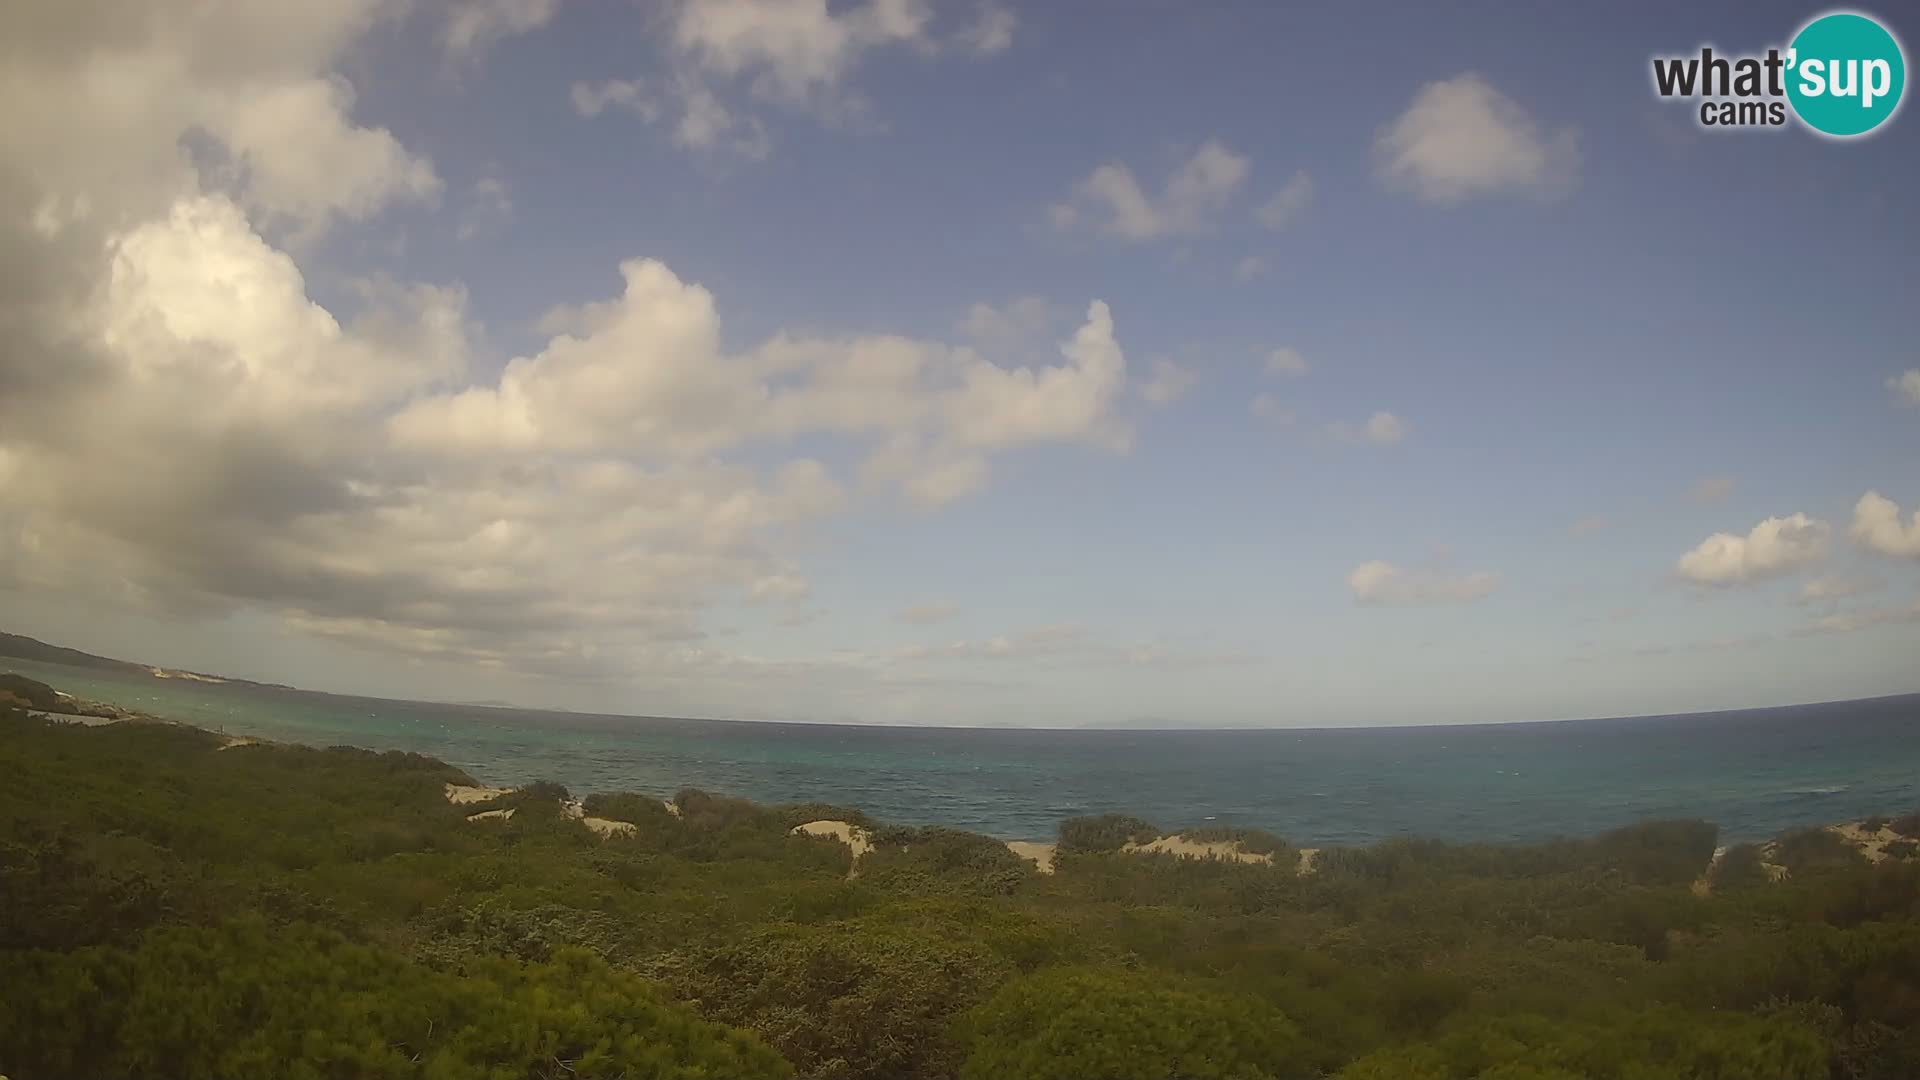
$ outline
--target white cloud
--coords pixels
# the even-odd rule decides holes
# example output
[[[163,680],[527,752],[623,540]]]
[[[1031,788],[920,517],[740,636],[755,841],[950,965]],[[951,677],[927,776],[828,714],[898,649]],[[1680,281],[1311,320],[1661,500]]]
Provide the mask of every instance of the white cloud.
[[[1279,347],[1270,351],[1265,358],[1265,368],[1268,373],[1293,376],[1304,375],[1310,371],[1310,364],[1303,354],[1291,347]]]
[[[1343,421],[1337,421],[1328,425],[1327,430],[1330,435],[1343,442],[1364,443],[1380,446],[1394,445],[1404,440],[1410,431],[1410,425],[1396,414],[1384,411],[1374,412],[1364,423],[1357,426]]]
[[[1883,555],[1904,558],[1920,558],[1920,510],[1915,511],[1903,526],[1899,504],[1871,490],[1856,503],[1850,535],[1858,544]]]
[[[676,83],[676,99],[681,107],[680,117],[673,129],[673,141],[681,147],[698,152],[729,152],[746,160],[762,160],[770,154],[772,143],[764,125],[758,117],[739,114],[704,84],[682,80]]]
[[[510,192],[505,182],[493,177],[487,177],[476,182],[469,192],[456,229],[456,236],[462,240],[470,240],[486,232],[503,226],[511,220],[513,213],[513,204]]]
[[[1279,399],[1268,393],[1263,392],[1255,395],[1250,401],[1249,410],[1254,417],[1280,426],[1290,426],[1296,419],[1296,411],[1285,406]]]
[[[1254,211],[1256,219],[1267,228],[1277,231],[1285,228],[1298,218],[1311,202],[1314,190],[1312,178],[1305,170],[1300,170],[1273,196]]]
[[[1571,128],[1548,134],[1521,106],[1497,90],[1480,75],[1472,72],[1422,86],[1407,110],[1381,132],[1374,144],[1379,173],[1386,184],[1409,191],[1425,202],[1452,205],[1473,197],[1507,191],[1519,191],[1548,196],[1564,193],[1576,183],[1579,166],[1578,138]]]
[[[528,32],[545,25],[558,12],[559,0],[454,0],[445,11],[439,35],[442,48],[454,60],[471,60],[477,58],[495,43],[507,37]]]
[[[207,129],[215,133],[230,154],[235,168],[244,177],[243,196],[250,206],[309,229],[323,226],[332,215],[364,220],[396,199],[428,199],[443,187],[430,162],[405,150],[388,130],[354,127],[347,118],[355,99],[351,86],[339,78],[319,77],[236,94],[206,116]]]
[[[826,0],[681,0],[672,26],[674,47],[704,69],[722,77],[749,77],[755,94],[771,99],[802,103],[839,86],[864,52],[892,45],[923,45],[928,43],[933,10],[927,0],[871,0],[830,10]]]
[[[1581,518],[1573,523],[1569,530],[1572,535],[1579,536],[1587,535],[1608,529],[1612,526],[1611,520],[1602,515],[1591,515]]]
[[[1164,357],[1157,357],[1152,360],[1150,376],[1140,384],[1140,394],[1148,402],[1157,405],[1168,404],[1180,398],[1192,387],[1197,377],[1192,370]]]
[[[570,97],[575,110],[583,117],[595,117],[611,109],[620,109],[630,112],[650,123],[659,119],[662,113],[660,104],[643,81],[611,79],[597,84],[578,82],[571,84]]]
[[[0,196],[22,212],[0,217],[0,472],[0,589],[52,592],[65,602],[175,618],[241,612],[302,633],[420,658],[577,680],[640,680],[659,694],[821,677],[842,688],[871,674],[842,665],[784,665],[701,646],[706,612],[725,598],[797,604],[810,587],[785,547],[807,552],[806,530],[856,497],[840,470],[795,449],[797,439],[884,473],[902,495],[934,504],[978,488],[1001,452],[1053,443],[1123,449],[1128,372],[1105,304],[1089,304],[1085,321],[1052,359],[1014,365],[967,347],[881,335],[775,334],[754,348],[726,350],[714,298],[655,261],[629,260],[620,296],[555,310],[549,341],[501,368],[472,352],[478,335],[459,286],[330,275],[326,305],[274,230],[283,223],[304,233],[434,194],[440,182],[427,160],[383,130],[353,124],[353,93],[333,68],[386,10],[376,3],[156,3],[0,10],[0,78],[19,114],[0,129]],[[482,181],[461,199],[504,211],[509,192]]]
[[[958,614],[959,610],[957,606],[945,601],[928,601],[907,606],[894,613],[896,621],[912,625],[929,625],[950,620]]]
[[[479,455],[533,451],[576,454],[644,452],[686,458],[731,450],[755,440],[817,433],[877,439],[868,476],[896,483],[918,500],[935,506],[975,490],[987,475],[986,454],[1036,442],[1081,442],[1116,449],[1125,445],[1129,432],[1113,412],[1127,377],[1106,304],[1091,304],[1085,324],[1059,349],[1065,363],[1036,367],[1001,367],[966,349],[891,337],[828,339],[780,335],[742,356],[723,354],[717,309],[710,292],[682,281],[656,260],[632,260],[621,266],[627,287],[620,298],[555,313],[545,323],[558,333],[539,353],[511,361],[496,383],[418,399],[393,418],[391,428],[400,445],[441,455]]]
[[[811,584],[802,576],[790,570],[781,570],[754,578],[748,586],[748,595],[756,600],[787,601],[803,599],[811,595]]]
[[[982,302],[975,302],[958,325],[960,332],[978,346],[987,349],[1013,351],[1021,350],[1049,337],[1064,314],[1057,306],[1038,296],[1022,296],[999,305]]]
[[[1011,47],[1019,21],[1014,11],[997,3],[988,3],[983,5],[975,21],[960,32],[958,40],[963,47],[980,55],[994,55]]]
[[[1819,561],[1824,555],[1829,525],[1798,512],[1788,517],[1771,517],[1756,525],[1744,536],[1723,532],[1713,534],[1679,559],[1677,569],[1682,578],[1704,585],[1727,585],[1784,576]]]
[[[1798,592],[1794,602],[1798,605],[1821,604],[1855,597],[1875,592],[1884,587],[1884,582],[1866,577],[1829,575],[1813,578],[1804,583]]]
[[[1888,386],[1905,405],[1920,406],[1920,368],[1915,368],[1888,379]]]
[[[1736,488],[1736,480],[1729,476],[1712,476],[1701,479],[1688,489],[1687,497],[1690,501],[1703,505],[1713,505],[1723,502],[1730,497]]]
[[[1160,196],[1148,195],[1126,164],[1104,163],[1076,184],[1069,199],[1052,207],[1051,216],[1056,228],[1069,229],[1084,226],[1130,241],[1145,241],[1170,236],[1202,232],[1211,227],[1211,216],[1221,210],[1243,186],[1251,169],[1248,159],[1218,141],[1207,141],[1170,175]]]
[[[1234,269],[1234,279],[1243,282],[1252,280],[1263,275],[1269,271],[1268,263],[1262,256],[1254,255],[1248,255],[1239,260]]]
[[[631,79],[573,85],[572,96],[576,110],[589,117],[618,106],[651,124],[675,113],[670,129],[673,143],[696,153],[759,160],[771,154],[773,139],[766,121],[753,105],[805,113],[835,126],[877,129],[873,105],[854,85],[853,74],[870,54],[900,49],[921,56],[959,55],[986,58],[1007,50],[1019,22],[1013,10],[991,3],[981,6],[975,19],[947,37],[936,32],[931,0],[873,0],[829,4],[827,0],[673,0],[668,6],[668,32],[659,38],[667,72],[658,88]]]
[[[1348,575],[1347,582],[1356,600],[1364,604],[1423,604],[1469,602],[1483,598],[1498,589],[1501,580],[1499,574],[1484,572],[1450,575],[1433,569],[1411,568],[1376,560],[1360,564]]]

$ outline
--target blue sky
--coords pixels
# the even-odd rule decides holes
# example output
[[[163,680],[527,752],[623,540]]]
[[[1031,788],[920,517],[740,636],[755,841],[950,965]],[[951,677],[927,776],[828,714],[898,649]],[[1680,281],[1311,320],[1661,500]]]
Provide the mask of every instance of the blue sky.
[[[140,27],[131,46],[79,25],[47,59],[0,58],[75,124],[9,145],[1,177],[38,196],[88,195],[88,210],[9,235],[109,298],[33,341],[84,342],[97,364],[27,350],[12,435],[0,434],[0,580],[9,629],[118,655],[328,689],[639,712],[900,723],[1298,725],[1514,720],[1743,706],[1920,690],[1920,386],[1916,174],[1913,116],[1845,144],[1797,128],[1713,132],[1650,89],[1652,54],[1777,46],[1819,8],[1763,4],[1573,8],[1369,4],[1300,11],[1255,4],[483,0],[319,13],[304,35],[218,10]],[[76,75],[104,56],[182,59],[127,105]],[[118,418],[139,452],[105,450],[52,417]],[[189,41],[244,34],[259,59],[237,76]],[[838,383],[842,360],[886,354],[919,374]],[[0,277],[0,313],[42,319],[42,295]],[[1077,361],[1060,353],[1099,302],[1112,323]],[[170,163],[148,189],[100,178],[138,159]],[[100,136],[131,124],[152,144],[106,152]],[[122,520],[136,495],[168,522]]]

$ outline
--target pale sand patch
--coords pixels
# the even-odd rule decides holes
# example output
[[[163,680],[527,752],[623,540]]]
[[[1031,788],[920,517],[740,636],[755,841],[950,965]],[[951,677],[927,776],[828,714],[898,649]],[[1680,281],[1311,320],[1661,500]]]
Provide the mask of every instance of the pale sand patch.
[[[262,745],[262,740],[250,737],[228,737],[218,749],[222,751],[249,746]]]
[[[1009,851],[1018,857],[1034,861],[1040,874],[1051,874],[1055,872],[1054,864],[1058,844],[1045,842],[1021,841],[1008,841],[1006,845]]]
[[[506,789],[482,786],[459,785],[447,782],[444,787],[445,797],[451,803],[458,805],[489,801],[494,798],[511,793],[511,789]]]
[[[1297,873],[1302,876],[1314,874],[1317,859],[1321,849],[1315,848],[1299,848],[1300,858]]]
[[[1129,843],[1121,848],[1123,853],[1144,854],[1170,854],[1181,858],[1212,859],[1272,865],[1272,855],[1246,851],[1239,841],[1198,842],[1179,835],[1160,837],[1144,845]]]
[[[662,800],[662,803],[670,815],[676,819],[682,817],[682,812],[679,806],[671,800]]]
[[[582,801],[577,799],[570,799],[562,802],[561,806],[563,817],[569,820],[583,820],[585,816],[584,807]]]
[[[1904,838],[1885,823],[1877,831],[1868,831],[1864,826],[1864,821],[1853,821],[1825,827],[1828,831],[1834,833],[1861,852],[1870,862],[1878,863],[1890,858],[1885,847]]]
[[[1783,865],[1774,862],[1778,849],[1777,841],[1768,841],[1760,847],[1761,868],[1770,881],[1777,882],[1783,880],[1789,876],[1789,870]]]
[[[836,839],[848,845],[852,855],[848,878],[857,877],[859,860],[874,849],[871,839],[866,830],[846,821],[819,820],[798,825],[791,830],[792,834]]]
[[[515,808],[507,808],[481,812],[468,816],[466,820],[470,822],[489,820],[508,820],[515,814]]]
[[[577,819],[586,827],[603,837],[610,837],[618,835],[630,835],[637,832],[637,826],[630,822],[586,816]]]
[[[1694,896],[1705,897],[1711,895],[1711,878],[1718,865],[1722,862],[1729,849],[1728,845],[1715,848],[1708,865],[1698,878],[1691,884],[1690,889]]]

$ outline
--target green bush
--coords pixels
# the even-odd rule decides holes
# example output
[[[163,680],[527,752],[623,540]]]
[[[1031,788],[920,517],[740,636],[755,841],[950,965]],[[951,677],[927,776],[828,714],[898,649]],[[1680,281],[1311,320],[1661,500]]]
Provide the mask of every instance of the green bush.
[[[1730,846],[1714,867],[1710,876],[1710,884],[1714,890],[1723,890],[1749,888],[1766,884],[1771,880],[1766,870],[1760,846],[1752,843],[1743,843]]]
[[[8,987],[0,1014],[0,1043],[7,1068],[47,1080],[145,1075],[191,1080],[244,1076],[410,1078],[578,1076],[584,1078],[784,1077],[789,1067],[756,1038],[699,1019],[684,1007],[665,1003],[649,986],[579,950],[561,952],[551,963],[528,966],[497,958],[474,961],[462,974],[440,973],[314,928],[239,921],[213,930],[177,929],[151,932],[134,948],[0,954],[0,986]]]
[[[1287,841],[1272,833],[1261,829],[1219,826],[1182,830],[1179,835],[1199,843],[1238,843],[1247,853],[1271,855],[1275,865],[1285,865],[1297,862],[1298,852]]]
[[[683,997],[696,1002],[705,1015],[755,1032],[793,1063],[804,1078],[866,1080],[949,1077],[958,1063],[958,1050],[946,1037],[951,1019],[981,1000],[1011,969],[1008,963],[974,943],[951,943],[892,928],[854,924],[799,931],[784,929],[755,931],[744,938],[662,958],[653,970]]]
[[[1843,838],[1824,828],[1809,828],[1790,831],[1776,840],[1775,860],[1795,876],[1859,866],[1864,863],[1864,856]]]
[[[1194,982],[1120,970],[1080,968],[1045,971],[1010,982],[958,1026],[969,1052],[959,1075],[965,1080],[998,1080],[1010,1077],[1038,1080],[1279,1080],[1312,1075],[1295,1026],[1284,1014],[1255,997],[1218,991]]]
[[[1888,823],[1892,830],[1904,837],[1920,839],[1920,810],[1893,819]]]
[[[1130,843],[1147,843],[1161,835],[1156,826],[1138,818],[1117,814],[1066,818],[1058,828],[1058,849],[1064,853],[1093,854],[1117,851]]]
[[[961,1075],[1261,1076],[1596,1077],[1605,1080],[1804,1075],[1811,1045],[1835,1077],[1903,1080],[1920,1070],[1920,859],[1868,864],[1819,835],[1782,843],[1806,872],[1768,883],[1752,845],[1735,845],[1714,871],[1709,896],[1690,892],[1715,835],[1701,823],[1654,822],[1593,837],[1523,845],[1451,844],[1416,837],[1324,852],[1311,876],[1287,867],[1088,855],[1158,834],[1149,823],[1117,816],[1066,822],[1057,873],[1043,876],[996,840],[953,830],[885,826],[845,807],[767,805],[682,791],[682,821],[643,795],[590,796],[589,809],[641,827],[620,842],[602,842],[562,815],[560,788],[535,786],[482,807],[448,805],[441,786],[466,774],[419,755],[272,745],[222,752],[220,736],[172,725],[67,726],[0,709],[0,1072],[17,1077],[486,1076],[562,1080],[620,1058],[629,1075],[778,1075],[767,1045],[809,1077],[949,1079]],[[792,825],[825,817],[869,827],[878,845],[850,881],[845,847],[790,838]],[[473,826],[465,816],[494,804],[519,807],[505,826]],[[1276,839],[1224,829],[1198,835],[1279,848]],[[719,1024],[750,1030],[751,1051]]]
[[[0,695],[9,695],[23,704],[42,711],[56,711],[59,704],[59,698],[54,689],[48,685],[12,672],[0,672]]]

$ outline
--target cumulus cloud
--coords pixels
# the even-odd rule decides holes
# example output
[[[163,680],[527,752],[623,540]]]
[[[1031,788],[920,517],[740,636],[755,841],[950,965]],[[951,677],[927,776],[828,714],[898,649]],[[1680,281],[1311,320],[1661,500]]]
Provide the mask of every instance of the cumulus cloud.
[[[486,177],[476,182],[469,191],[460,213],[455,235],[462,240],[471,240],[485,233],[505,226],[512,218],[514,209],[510,191],[505,182],[494,177]]]
[[[1268,352],[1265,359],[1265,368],[1268,373],[1293,376],[1304,375],[1310,371],[1310,364],[1304,355],[1297,350],[1289,347],[1279,347]]]
[[[1429,568],[1405,567],[1389,562],[1376,560],[1360,564],[1348,575],[1347,582],[1357,602],[1364,604],[1399,605],[1471,602],[1483,598],[1498,589],[1501,580],[1498,574],[1487,572],[1452,574]]]
[[[1272,394],[1262,392],[1255,395],[1249,403],[1249,411],[1255,418],[1280,426],[1291,425],[1296,418],[1296,411],[1288,407]]]
[[[1903,525],[1900,505],[1876,492],[1869,491],[1856,502],[1850,533],[1856,543],[1880,554],[1901,558],[1920,558],[1920,510],[1916,510]]]
[[[978,489],[999,453],[1053,443],[1123,450],[1128,372],[1108,307],[1097,301],[1052,358],[1012,364],[964,345],[880,335],[775,334],[750,348],[725,349],[716,298],[655,260],[628,260],[617,295],[551,312],[547,341],[501,368],[474,353],[478,334],[458,285],[342,278],[323,305],[277,229],[310,232],[434,195],[440,181],[425,158],[383,130],[357,125],[337,60],[385,14],[383,4],[157,2],[0,10],[0,80],[19,114],[0,130],[0,203],[23,210],[0,218],[0,551],[0,586],[172,617],[248,612],[299,632],[410,656],[569,678],[644,678],[650,688],[766,685],[824,670],[731,655],[703,643],[705,613],[724,597],[794,607],[811,588],[785,546],[856,497],[852,472],[929,505]]]
[[[1804,583],[1796,595],[1794,602],[1798,605],[1824,604],[1868,594],[1884,588],[1884,582],[1872,578],[1856,576],[1829,575],[1813,578]]]
[[[1327,428],[1329,434],[1340,441],[1385,446],[1397,444],[1405,439],[1410,430],[1410,425],[1402,418],[1392,412],[1376,411],[1364,422],[1357,425],[1342,421],[1332,422]]]
[[[1830,529],[1826,523],[1799,512],[1787,517],[1771,517],[1757,524],[1744,536],[1725,532],[1715,533],[1680,558],[1676,568],[1683,579],[1703,585],[1724,586],[1779,577],[1813,564],[1823,558]]]
[[[1888,386],[1900,401],[1909,406],[1920,406],[1920,368],[1908,370],[1888,379]]]
[[[573,82],[570,92],[570,99],[577,113],[584,117],[595,117],[612,109],[620,109],[631,113],[648,122],[657,121],[663,113],[660,103],[649,90],[647,84],[640,80],[609,79],[598,83]]]
[[[1255,211],[1256,220],[1268,229],[1279,231],[1293,223],[1312,201],[1314,189],[1312,178],[1305,170],[1297,171],[1285,185]]]
[[[503,38],[531,31],[545,25],[558,12],[559,0],[455,0],[445,9],[439,35],[441,46],[451,59],[474,60]]]
[[[1066,313],[1042,297],[1029,295],[1015,298],[999,305],[982,301],[972,304],[958,325],[959,331],[979,348],[1016,353],[1050,337]]]
[[[1244,184],[1250,172],[1250,160],[1216,140],[1208,140],[1171,173],[1159,195],[1147,193],[1128,166],[1120,163],[1103,163],[1075,185],[1069,199],[1055,205],[1050,213],[1056,227],[1064,230],[1085,227],[1125,240],[1136,242],[1207,231],[1215,214],[1226,206]]]
[[[1406,111],[1380,132],[1374,147],[1379,175],[1384,182],[1431,204],[1452,205],[1477,196],[1513,191],[1548,196],[1564,193],[1576,183],[1580,160],[1577,135],[1571,128],[1547,133],[1524,108],[1491,85],[1483,76],[1471,72],[1422,86]]]
[[[1140,383],[1140,395],[1151,404],[1162,405],[1170,403],[1180,398],[1192,387],[1198,376],[1190,369],[1166,357],[1155,357],[1151,364],[1149,377]]]
[[[1239,260],[1234,267],[1234,279],[1243,282],[1250,281],[1265,274],[1269,269],[1267,261],[1261,256],[1255,255],[1248,255]]]
[[[982,4],[974,22],[962,29],[957,39],[961,46],[977,54],[990,55],[1000,53],[1011,47],[1019,21],[1015,12],[1008,7],[995,3]]]
[[[1019,23],[1013,10],[993,2],[979,6],[971,20],[956,28],[940,26],[931,0],[868,0],[842,4],[819,0],[671,0],[666,5],[666,34],[658,36],[665,74],[656,86],[629,79],[576,83],[570,92],[577,112],[594,117],[616,107],[650,123],[667,120],[673,143],[696,153],[755,160],[769,156],[774,141],[761,108],[803,113],[838,127],[879,128],[872,102],[855,86],[854,73],[870,55],[891,50],[929,58],[944,54],[988,58],[1010,48]],[[491,0],[502,3],[530,3],[534,0]]]

